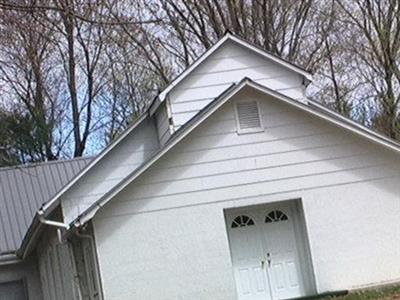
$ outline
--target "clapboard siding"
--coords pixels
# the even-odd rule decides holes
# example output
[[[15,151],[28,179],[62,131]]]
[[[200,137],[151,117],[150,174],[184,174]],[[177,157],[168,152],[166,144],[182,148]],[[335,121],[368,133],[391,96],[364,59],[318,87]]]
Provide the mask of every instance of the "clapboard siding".
[[[208,149],[202,151],[198,151],[197,155],[194,157],[192,152],[187,152],[183,151],[184,145],[177,147],[178,151],[171,153],[171,156],[178,157],[179,160],[160,160],[160,165],[165,166],[190,165],[194,163],[200,164],[204,164],[212,162],[227,160],[233,160],[244,157],[255,157],[265,155],[273,155],[283,153],[298,151],[311,151],[312,149],[325,147],[326,148],[345,144],[352,143],[342,135],[335,133],[326,133],[310,136],[303,136],[281,140],[277,140],[247,144],[236,144],[231,146],[213,149],[213,148]]]
[[[273,87],[274,90],[279,91],[283,91],[297,88],[301,89],[301,83],[299,75],[295,74],[292,74],[281,77],[271,77],[262,76],[258,77],[254,76],[242,76],[247,74],[238,74],[232,77],[232,79],[226,78],[223,73],[221,76],[220,83],[217,78],[213,81],[210,81],[208,85],[181,89],[177,87],[172,94],[171,98],[173,101],[172,112],[176,112],[175,105],[194,101],[205,98],[214,98],[207,95],[219,95],[231,85],[236,82],[245,77],[251,78],[252,80],[269,87]]]
[[[214,86],[226,84],[230,84],[237,81],[237,78],[244,77],[248,77],[254,80],[269,80],[278,84],[280,88],[298,84],[299,74],[291,73],[279,66],[268,63],[262,63],[236,68],[232,66],[234,62],[226,62],[222,61],[223,64],[227,69],[219,71],[196,71],[190,76],[192,78],[175,89],[179,91],[193,89],[201,88],[209,86]],[[243,76],[244,73],[247,76]]]
[[[232,102],[227,104],[164,157],[146,173],[118,196],[118,200],[113,202],[112,209],[104,210],[103,214],[133,213],[145,210],[192,204],[203,202],[226,201],[265,194],[307,189],[387,178],[400,175],[398,166],[393,164],[392,156],[383,156],[380,148],[353,135],[345,133],[336,127],[317,119],[268,97],[252,92],[245,92],[236,96],[236,100],[253,98],[261,100],[261,109],[266,131],[260,133],[237,135]],[[151,198],[151,205],[145,203]]]
[[[142,185],[146,186],[154,183],[169,182],[172,176],[175,181],[219,175],[235,173],[251,169],[266,169],[280,166],[301,165],[305,166],[309,163],[325,161],[326,163],[333,162],[338,159],[366,158],[369,156],[373,156],[370,149],[365,148],[361,149],[358,145],[352,144],[341,144],[343,145],[325,146],[318,148],[304,149],[293,151],[262,155],[251,155],[247,156],[207,162],[205,163],[188,163],[184,165],[180,164],[176,166],[164,167],[160,164],[156,176],[143,180],[139,180],[134,184],[138,186]],[[189,169],[188,166],[196,166]],[[313,150],[308,152],[307,150]]]
[[[169,97],[171,101],[171,108],[174,125],[176,129],[183,125],[194,116],[197,112],[203,108],[230,86],[247,77],[258,83],[284,94],[294,99],[304,101],[304,87],[302,79],[300,75],[239,45],[233,42],[228,42],[217,50],[201,64],[172,90]]]
[[[242,187],[254,189],[252,194],[244,194],[242,190],[239,194],[235,193],[235,197],[247,197],[252,195],[257,195],[263,188],[263,184],[270,185],[275,184],[272,190],[277,190],[285,188],[297,189],[300,186],[294,184],[304,179],[305,184],[301,184],[300,187],[309,188],[316,187],[320,184],[309,181],[308,177],[313,177],[321,182],[326,179],[330,179],[332,183],[343,183],[344,179],[351,181],[358,181],[360,176],[364,176],[367,180],[375,177],[380,178],[386,174],[381,172],[381,168],[391,163],[382,159],[377,162],[372,162],[368,165],[365,164],[365,160],[374,159],[374,156],[368,155],[357,159],[353,157],[342,159],[338,159],[327,162],[313,162],[302,165],[279,166],[275,167],[229,172],[218,175],[199,177],[171,182],[154,183],[148,185],[144,185],[135,188],[135,193],[128,198],[127,201],[160,198],[177,199],[177,196],[184,195],[188,193],[193,194],[186,200],[187,202],[206,191],[209,193],[217,195],[223,193],[227,194],[229,189],[239,189]],[[353,172],[350,177],[343,169]],[[259,177],[260,179],[256,184],[253,177]],[[230,199],[225,196],[219,200]],[[393,171],[390,176],[396,175]],[[293,186],[287,184],[293,182]],[[211,196],[209,200],[214,201]],[[328,178],[327,173],[332,178]],[[159,195],[162,190],[162,196]],[[120,201],[124,201],[123,197]]]
[[[98,163],[78,182],[62,196],[62,204],[65,222],[70,222],[80,213],[116,185],[125,177],[132,172],[159,148],[156,125],[152,117],[145,120],[126,138],[107,154],[107,159],[103,159]]]
[[[289,163],[279,163],[272,160],[260,167],[256,160],[246,165],[246,162],[235,164],[229,171],[229,168],[221,169],[215,167],[210,169],[202,175],[192,170],[195,175],[186,178],[179,175],[179,171],[175,177],[172,171],[170,177],[174,178],[173,183],[169,180],[157,178],[153,178],[145,183],[138,183],[134,194],[128,200],[147,198],[153,198],[158,196],[158,192],[161,188],[164,196],[197,191],[231,187],[238,185],[254,184],[254,177],[257,176],[260,178],[259,182],[264,182],[279,181],[283,179],[309,176],[315,174],[332,173],[336,172],[340,174],[347,168],[350,170],[365,169],[386,164],[391,164],[390,160],[380,157],[376,158],[376,154],[352,155],[345,157],[341,156],[338,158],[326,158],[321,160],[305,162],[301,162],[297,161]],[[368,164],[364,163],[367,160],[371,162]],[[229,181],[226,180],[226,176],[229,176]],[[219,167],[224,166],[221,163]],[[290,177],[287,175],[290,171]]]

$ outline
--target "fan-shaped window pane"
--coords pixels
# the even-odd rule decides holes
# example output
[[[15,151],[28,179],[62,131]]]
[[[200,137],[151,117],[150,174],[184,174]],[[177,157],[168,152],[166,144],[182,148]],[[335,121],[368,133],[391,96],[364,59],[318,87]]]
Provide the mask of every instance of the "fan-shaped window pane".
[[[243,227],[248,226],[255,225],[254,221],[249,217],[245,215],[242,215],[238,216],[232,221],[231,228]]]
[[[270,212],[269,212],[266,217],[265,220],[266,223],[270,223],[275,222],[284,221],[288,220],[288,218],[286,214],[281,211],[277,210],[275,210]]]

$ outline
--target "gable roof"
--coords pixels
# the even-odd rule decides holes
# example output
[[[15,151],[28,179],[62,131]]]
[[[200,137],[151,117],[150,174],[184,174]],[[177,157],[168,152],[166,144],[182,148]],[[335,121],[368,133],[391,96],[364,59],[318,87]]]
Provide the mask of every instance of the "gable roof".
[[[167,152],[224,103],[244,87],[251,87],[292,105],[328,121],[338,126],[346,129],[397,152],[400,152],[400,145],[394,141],[372,131],[332,111],[313,101],[309,101],[308,104],[304,104],[254,82],[248,78],[244,78],[240,83],[233,84],[218,97],[198,113],[188,122],[172,135],[169,141],[160,149],[140,166],[127,176],[118,184],[103,196],[75,219],[72,223],[78,226],[89,220],[94,216],[98,209],[110,200],[131,182],[143,173],[154,163]],[[70,181],[47,202],[38,213],[44,216],[48,216],[59,203],[60,197],[101,160],[106,159],[107,154],[117,145],[123,141],[141,123],[145,120],[150,117],[157,105],[161,103],[172,89],[217,49],[227,41],[231,41],[249,49],[288,68],[301,75],[308,80],[312,80],[312,75],[303,69],[288,62],[253,45],[252,45],[241,39],[228,33],[216,44],[207,51],[186,70],[175,79],[159,96],[155,98],[149,109],[131,125],[112,143],[108,146]],[[35,239],[40,233],[40,223],[36,215],[26,233],[19,250],[19,254],[24,256],[29,250]]]
[[[261,48],[250,43],[228,32],[221,39],[204,53],[189,67],[172,81],[154,100],[147,111],[143,114],[131,125],[115,140],[108,146],[89,164],[72,180],[57,193],[53,198],[43,205],[42,210],[45,217],[58,204],[60,197],[101,160],[117,145],[144,120],[146,119],[149,113],[152,114],[159,103],[163,101],[168,93],[181,81],[221,46],[230,41],[250,50],[287,68],[292,70],[310,80],[312,79],[312,74],[302,68],[291,63],[271,53],[267,52]]]
[[[83,168],[93,159],[91,158],[76,158],[76,159],[38,163],[23,166],[5,167],[0,169],[0,247],[0,255],[11,253],[15,253],[18,249],[27,230],[37,210],[68,182]]]
[[[312,74],[304,69],[276,55],[269,52],[237,36],[227,32],[220,40],[211,47],[202,55],[191,65],[187,68],[178,76],[159,94],[158,98],[160,102],[164,101],[169,92],[191,73],[195,69],[204,61],[218,49],[223,45],[229,41],[239,45],[256,53],[263,57],[273,61],[278,64],[295,72],[302,76],[308,80],[312,81]]]
[[[191,132],[231,98],[244,88],[249,87],[279,100],[312,115],[355,134],[370,141],[383,146],[390,150],[400,154],[400,144],[357,123],[327,108],[316,102],[310,100],[309,104],[305,104],[255,82],[245,77],[243,80],[236,84],[232,85],[227,89],[218,97],[198,113],[175,133],[169,141],[157,152],[149,159],[124,179],[100,199],[94,203],[73,222],[75,226],[81,226],[91,219],[95,215],[97,211],[112,199],[132,182],[142,174]]]

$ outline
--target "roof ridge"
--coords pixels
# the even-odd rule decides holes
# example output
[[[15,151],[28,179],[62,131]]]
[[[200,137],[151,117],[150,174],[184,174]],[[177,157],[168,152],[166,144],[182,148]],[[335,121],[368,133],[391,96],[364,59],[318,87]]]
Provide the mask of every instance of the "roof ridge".
[[[92,159],[96,157],[96,155],[91,155],[93,156],[87,156],[77,157],[66,159],[61,159],[48,161],[36,162],[29,163],[10,166],[6,166],[0,167],[0,172],[17,169],[20,169],[31,168],[44,165],[59,164],[63,163],[68,162],[83,160]]]

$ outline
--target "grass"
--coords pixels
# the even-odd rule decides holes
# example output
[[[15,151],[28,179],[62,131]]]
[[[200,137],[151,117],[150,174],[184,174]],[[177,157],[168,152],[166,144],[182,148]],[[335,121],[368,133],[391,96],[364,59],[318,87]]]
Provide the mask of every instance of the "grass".
[[[400,300],[400,285],[395,285],[397,286],[389,286],[376,289],[365,290],[361,290],[356,292],[352,292],[345,296],[335,297],[326,297],[322,299],[327,300],[336,300],[374,300],[378,299],[385,300]]]

